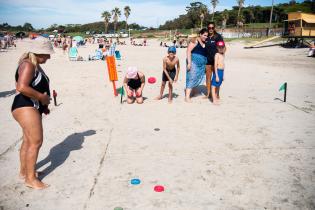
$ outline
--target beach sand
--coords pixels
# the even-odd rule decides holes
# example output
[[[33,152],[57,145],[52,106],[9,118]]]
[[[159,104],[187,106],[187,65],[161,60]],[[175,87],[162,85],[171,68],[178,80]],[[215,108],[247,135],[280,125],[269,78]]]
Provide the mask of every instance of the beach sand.
[[[206,210],[275,209],[291,210],[302,209],[315,209],[315,82],[314,59],[306,57],[308,49],[285,49],[277,46],[268,48],[244,49],[244,42],[232,42],[227,45],[225,77],[221,92],[221,106],[214,106],[200,95],[192,99],[193,104],[184,103],[185,71],[185,49],[177,49],[182,66],[178,82],[174,87],[174,91],[177,96],[170,105],[165,97],[161,102],[153,100],[159,93],[162,71],[162,59],[166,54],[166,48],[160,48],[158,40],[149,40],[149,47],[118,46],[124,59],[117,62],[119,78],[117,87],[121,86],[125,70],[129,66],[136,66],[148,77],[153,76],[157,78],[157,84],[146,84],[144,92],[146,99],[143,105],[120,103],[120,97],[114,97],[112,86],[109,80],[105,61],[70,62],[60,48],[43,67],[50,78],[51,88],[57,91],[58,106],[50,105],[51,114],[43,117],[44,131],[44,142],[38,158],[39,170],[45,172],[43,181],[51,185],[48,189],[38,191],[26,188],[18,177],[19,162],[18,153],[21,142],[21,129],[13,119],[10,112],[15,87],[14,78],[18,57],[23,53],[18,48],[24,43],[18,42],[17,48],[0,53],[0,137],[0,209],[11,210],[23,209],[42,210],[70,209],[111,210],[119,206],[126,210]],[[283,97],[283,93],[278,91],[280,85],[288,81],[288,93],[287,104],[275,99]],[[79,54],[86,58],[96,49],[97,44],[79,48]],[[141,184],[136,186],[129,184],[132,178],[141,178]],[[155,185],[163,185],[166,191],[158,193],[153,190]]]

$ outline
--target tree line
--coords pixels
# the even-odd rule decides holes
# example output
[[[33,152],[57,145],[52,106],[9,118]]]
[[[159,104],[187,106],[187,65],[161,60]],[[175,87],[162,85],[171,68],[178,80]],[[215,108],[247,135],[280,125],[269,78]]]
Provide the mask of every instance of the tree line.
[[[238,26],[245,24],[258,23],[266,23],[270,21],[271,6],[256,6],[252,5],[244,7],[245,0],[236,0],[236,6],[234,6],[229,10],[219,11],[215,11],[220,1],[216,0],[211,0],[209,6],[209,7],[201,2],[194,2],[190,3],[190,5],[186,7],[186,14],[181,15],[173,20],[167,21],[159,27],[159,29],[166,30],[181,29],[200,28],[204,25],[209,23],[210,21],[214,21],[218,25],[224,28],[229,26],[233,27]],[[278,25],[282,25],[283,20],[287,20],[287,13],[299,11],[309,13],[315,13],[315,4],[313,0],[306,0],[300,3],[292,0],[288,3],[285,3],[274,5],[273,9],[272,22],[274,23],[278,23]],[[270,4],[273,2],[270,0]]]

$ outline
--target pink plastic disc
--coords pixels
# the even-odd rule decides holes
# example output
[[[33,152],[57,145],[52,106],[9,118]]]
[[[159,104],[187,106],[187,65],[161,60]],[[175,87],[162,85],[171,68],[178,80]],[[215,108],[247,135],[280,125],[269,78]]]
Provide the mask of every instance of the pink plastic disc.
[[[152,77],[150,77],[149,79],[148,77],[148,81],[150,84],[154,84],[156,82],[156,78]]]
[[[163,186],[158,185],[154,187],[154,191],[159,192],[163,192],[165,190]]]

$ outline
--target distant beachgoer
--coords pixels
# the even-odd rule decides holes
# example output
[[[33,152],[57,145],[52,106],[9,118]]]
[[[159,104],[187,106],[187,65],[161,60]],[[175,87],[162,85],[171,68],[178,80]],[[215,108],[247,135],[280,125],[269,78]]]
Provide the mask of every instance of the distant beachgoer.
[[[142,96],[144,85],[145,87],[145,75],[141,72],[138,71],[136,67],[128,67],[127,73],[124,79],[124,87],[126,91],[127,95],[127,103],[130,104],[134,103],[135,99],[138,104],[142,104],[143,102],[143,96]]]
[[[211,86],[212,92],[213,103],[218,106],[220,97],[219,96],[220,87],[224,79],[224,71],[225,65],[224,61],[225,57],[225,44],[223,41],[219,41],[216,45],[217,45],[217,49],[218,53],[215,54],[215,60],[214,71],[213,73]]]
[[[217,52],[217,48],[216,45],[219,41],[223,41],[223,39],[221,35],[216,32],[215,28],[215,24],[214,22],[210,22],[208,25],[208,29],[209,35],[206,41],[207,57],[206,74],[206,78],[207,94],[205,97],[205,98],[209,98],[211,93],[210,89],[211,85],[211,76],[213,72],[214,68],[214,57]]]
[[[14,118],[19,124],[23,132],[23,140],[20,151],[20,178],[25,179],[25,186],[36,189],[43,189],[49,186],[48,185],[39,180],[35,171],[35,167],[39,151],[43,141],[42,113],[48,114],[49,112],[48,106],[50,102],[50,96],[49,79],[39,64],[43,64],[50,58],[50,54],[54,52],[50,42],[37,37],[35,40],[30,41],[28,49],[29,52],[24,53],[20,58],[18,67],[15,75],[17,95],[15,97],[12,106],[12,114]]]
[[[173,84],[177,82],[179,74],[180,68],[180,63],[178,57],[176,57],[176,48],[173,46],[168,48],[168,54],[163,60],[163,66],[162,83],[159,96],[155,99],[160,100],[163,98],[163,94],[166,84],[167,80],[169,83],[168,82],[169,87],[169,91],[168,102],[171,103],[173,98]]]
[[[202,29],[199,33],[199,37],[197,38],[196,43],[190,42],[190,43],[187,49],[187,67],[186,80],[185,101],[187,102],[191,102],[191,96],[190,96],[193,88],[197,87],[202,82],[205,72],[205,68],[207,61],[207,52],[205,44],[205,42],[208,36],[208,30],[206,29]]]

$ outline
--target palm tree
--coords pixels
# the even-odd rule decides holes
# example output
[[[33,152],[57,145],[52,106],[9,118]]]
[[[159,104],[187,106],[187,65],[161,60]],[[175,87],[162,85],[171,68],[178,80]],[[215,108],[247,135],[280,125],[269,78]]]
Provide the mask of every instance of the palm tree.
[[[126,31],[128,27],[128,23],[127,22],[130,15],[131,10],[129,6],[126,6],[124,9],[124,14],[126,18],[126,29],[125,27]]]
[[[102,18],[104,18],[105,29],[105,33],[108,33],[108,28],[110,21],[111,17],[111,13],[107,11],[104,11],[102,14]]]
[[[204,5],[203,4],[200,8],[199,12],[200,10],[200,12],[199,16],[201,21],[201,30],[203,27],[203,23],[205,16],[208,11],[206,6]]]
[[[221,15],[222,19],[222,28],[226,28],[226,24],[229,18],[229,15],[228,10],[225,9],[222,13]]]
[[[214,20],[215,9],[217,5],[219,2],[218,0],[211,0],[212,8],[213,8],[212,21]]]
[[[239,9],[238,12],[237,21],[238,23],[240,21],[239,17],[240,18],[241,7],[242,8],[244,4],[244,1],[246,0],[237,0],[238,5]]]
[[[115,7],[112,11],[113,18],[114,22],[114,31],[116,34],[117,25],[120,15],[121,17],[121,12],[119,8]]]

